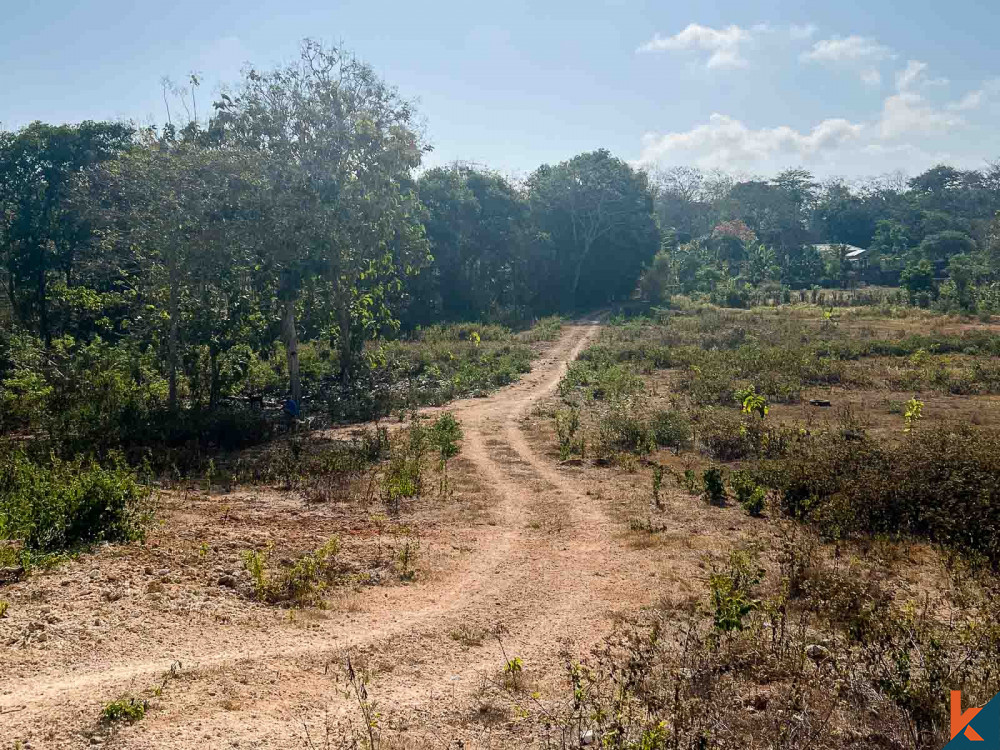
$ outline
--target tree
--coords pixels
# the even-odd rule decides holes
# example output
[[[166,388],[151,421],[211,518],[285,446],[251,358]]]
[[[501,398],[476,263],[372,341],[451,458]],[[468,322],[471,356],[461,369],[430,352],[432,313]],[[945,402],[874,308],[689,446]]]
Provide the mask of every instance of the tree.
[[[61,273],[66,285],[72,285],[76,256],[90,239],[90,225],[75,209],[69,198],[74,181],[84,169],[113,157],[130,143],[134,131],[129,125],[86,121],[78,125],[54,126],[36,122],[15,133],[0,133],[0,248],[6,273],[7,295],[21,324],[33,325],[46,343],[51,342],[52,330],[50,318],[51,292],[49,288],[54,273]]]
[[[422,323],[436,319],[467,320],[495,314],[505,310],[516,314],[518,305],[526,302],[525,279],[525,263],[527,206],[517,189],[500,174],[467,166],[456,165],[449,168],[435,168],[424,173],[418,182],[420,198],[428,213],[425,224],[433,258],[432,264],[415,282],[415,296],[423,298],[423,311],[417,315]]]
[[[264,228],[263,236],[275,265],[282,270],[286,336],[290,374],[297,370],[295,307],[304,280],[318,275],[328,283],[333,300],[333,324],[339,353],[342,385],[348,386],[363,341],[396,322],[387,302],[403,277],[418,271],[429,259],[412,172],[419,166],[424,149],[414,128],[414,109],[368,66],[343,50],[306,40],[296,63],[270,71],[248,70],[234,96],[222,95],[211,127],[226,142],[261,153],[269,166],[273,194],[293,218],[285,219],[296,228],[293,242],[279,227]],[[294,399],[301,391],[293,373],[290,385]]]
[[[151,324],[167,328],[156,339],[165,342],[170,409],[178,407],[178,377],[185,331],[202,330],[202,340],[213,344],[213,361],[219,352],[219,341],[215,335],[229,317],[209,302],[233,289],[234,277],[251,262],[240,257],[245,250],[245,235],[237,229],[241,186],[253,183],[254,177],[246,175],[251,166],[232,152],[205,148],[193,139],[176,140],[172,130],[161,136],[150,130],[143,131],[136,146],[92,173],[95,217],[102,223],[106,249],[121,256],[130,254],[143,297],[160,311]],[[199,299],[204,305],[199,311]]]
[[[967,235],[961,232],[953,231],[945,231],[927,237],[922,241],[919,247],[920,254],[925,258],[932,261],[946,261],[954,255],[971,253],[976,251],[975,242]]]
[[[535,171],[527,181],[533,223],[551,240],[557,274],[557,290],[564,309],[602,304],[613,298],[628,295],[634,288],[643,265],[653,257],[659,245],[659,234],[653,214],[652,195],[647,177],[605,150],[582,154],[553,167],[546,165]]]
[[[927,259],[922,259],[917,262],[909,265],[904,269],[901,275],[901,284],[909,291],[912,296],[920,292],[933,292],[934,288],[934,282],[933,269],[930,263]]]

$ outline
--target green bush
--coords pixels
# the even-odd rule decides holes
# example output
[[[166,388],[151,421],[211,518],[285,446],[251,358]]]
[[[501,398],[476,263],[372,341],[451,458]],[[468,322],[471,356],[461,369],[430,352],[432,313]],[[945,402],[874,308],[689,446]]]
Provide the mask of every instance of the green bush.
[[[261,551],[251,550],[243,554],[244,567],[250,577],[254,597],[263,602],[271,604],[287,604],[297,606],[320,605],[325,590],[336,577],[337,569],[337,556],[340,550],[338,537],[333,537],[313,552],[306,553],[292,563],[276,571],[270,568],[270,550]]]
[[[659,446],[673,449],[678,452],[689,445],[691,438],[691,427],[688,419],[681,411],[660,409],[654,412],[650,419],[650,427],[655,443]]]
[[[624,401],[610,406],[601,418],[599,424],[599,446],[604,453],[613,453],[624,452],[645,455],[652,451],[655,444],[655,439],[648,425],[630,401]]]
[[[126,542],[143,538],[150,518],[149,498],[152,490],[139,481],[135,472],[126,465],[120,455],[113,454],[106,465],[80,459],[66,462],[53,457],[48,463],[37,463],[19,449],[9,449],[0,456],[0,539],[20,539],[28,548],[44,552],[62,550],[81,544],[103,541]]]
[[[143,719],[149,707],[148,701],[134,696],[124,696],[105,705],[101,711],[101,721],[106,724],[125,723],[132,724]]]
[[[712,467],[707,469],[703,473],[703,477],[704,491],[703,496],[706,501],[714,505],[720,506],[725,505],[727,497],[723,475],[721,469],[717,467]]]
[[[741,469],[732,473],[730,481],[737,501],[744,510],[752,516],[759,516],[763,511],[765,506],[766,492],[765,488],[759,485],[751,472]]]
[[[896,443],[825,433],[797,442],[783,460],[765,463],[767,483],[778,491],[781,507],[787,514],[814,523],[830,539],[858,534],[917,535],[987,561],[1000,568],[1000,434],[993,430],[967,427],[957,431],[913,431]]]

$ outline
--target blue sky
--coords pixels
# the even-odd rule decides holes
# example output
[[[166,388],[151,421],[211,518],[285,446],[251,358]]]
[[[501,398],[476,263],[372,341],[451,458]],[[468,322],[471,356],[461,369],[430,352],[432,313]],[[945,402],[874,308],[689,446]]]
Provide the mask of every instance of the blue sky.
[[[236,80],[243,62],[266,66],[292,59],[303,36],[344,44],[369,62],[405,96],[417,99],[435,164],[461,159],[524,175],[543,162],[555,162],[601,146],[632,162],[664,166],[686,164],[746,174],[768,174],[786,166],[803,166],[822,176],[868,176],[900,169],[912,174],[941,161],[973,168],[1000,156],[1000,57],[995,48],[997,14],[988,1],[842,2],[638,2],[630,0],[520,2],[322,2],[318,0],[180,0],[156,3],[115,0],[76,2],[0,0],[0,124],[13,129],[34,120],[133,119],[143,123],[166,120],[159,84],[164,74],[180,82],[191,69],[205,75],[199,101],[203,112],[223,82]]]

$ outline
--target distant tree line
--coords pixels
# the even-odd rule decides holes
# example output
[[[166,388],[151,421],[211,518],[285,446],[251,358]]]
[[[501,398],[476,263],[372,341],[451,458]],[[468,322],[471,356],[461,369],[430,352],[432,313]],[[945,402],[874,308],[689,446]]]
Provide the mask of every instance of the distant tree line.
[[[652,304],[667,304],[675,294],[706,295],[722,304],[745,305],[760,291],[864,284],[903,285],[915,302],[987,310],[1000,264],[1000,167],[967,172],[940,165],[911,180],[887,177],[856,186],[835,180],[820,184],[808,172],[793,169],[768,180],[744,180],[685,168],[649,173],[600,150],[539,168],[520,182],[479,166],[457,165],[420,170],[426,151],[411,103],[346,50],[306,41],[297,62],[268,70],[251,69],[213,104],[211,116],[150,129],[106,121],[56,126],[37,122],[0,137],[0,431],[27,424],[35,410],[85,409],[134,415],[217,407],[225,398],[270,386],[301,400],[301,342],[320,342],[345,392],[377,363],[369,343],[441,321],[482,320],[518,324],[549,313],[602,308],[641,295]],[[848,258],[842,244],[870,248],[861,261]],[[276,359],[284,382],[273,383]]]
[[[55,126],[38,122],[0,136],[0,430],[30,424],[32,411],[83,408],[88,393],[96,414],[103,409],[136,415],[215,407],[230,396],[271,386],[301,401],[301,341],[319,344],[345,391],[376,363],[367,344],[440,321],[491,320],[515,325],[554,312],[597,307],[630,297],[642,269],[661,246],[648,175],[601,150],[540,168],[521,184],[487,169],[459,166],[419,171],[428,146],[419,134],[412,105],[349,51],[306,41],[296,63],[268,70],[248,69],[240,82],[214,101],[211,117],[147,128],[107,121]],[[193,76],[184,103],[183,111],[195,113],[198,78]],[[286,382],[272,383],[276,368]]]
[[[790,169],[770,179],[736,180],[730,176],[680,167],[658,172],[652,178],[658,222],[661,229],[661,251],[650,265],[642,284],[645,294],[660,302],[671,294],[707,294],[725,304],[742,305],[762,286],[774,289],[843,288],[865,284],[903,287],[914,302],[950,308],[996,312],[996,283],[1000,268],[1000,163],[981,170],[960,170],[941,164],[909,180],[898,174],[853,184],[837,179],[819,182],[807,170]],[[853,258],[848,253],[856,248],[867,250]]]

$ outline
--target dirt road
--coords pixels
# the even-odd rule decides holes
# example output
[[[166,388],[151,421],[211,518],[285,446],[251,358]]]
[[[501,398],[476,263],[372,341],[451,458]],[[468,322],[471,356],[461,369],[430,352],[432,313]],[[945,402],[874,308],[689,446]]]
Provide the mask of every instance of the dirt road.
[[[487,634],[502,624],[504,651],[523,660],[526,681],[544,696],[561,694],[567,659],[580,657],[609,630],[613,614],[633,611],[651,598],[649,579],[655,572],[644,556],[622,547],[620,529],[578,479],[579,469],[564,467],[535,448],[523,427],[534,406],[552,395],[567,365],[597,332],[597,323],[565,326],[560,338],[521,381],[485,399],[470,399],[448,405],[465,430],[457,482],[490,495],[491,521],[461,529],[433,528],[424,539],[438,565],[412,585],[374,588],[317,613],[257,610],[252,618],[235,613],[242,601],[232,597],[224,617],[215,598],[196,599],[185,609],[175,604],[183,592],[166,598],[170,606],[143,607],[139,596],[108,637],[73,640],[73,632],[86,632],[92,618],[86,586],[102,576],[131,592],[129,564],[116,559],[118,574],[80,569],[41,578],[34,616],[44,621],[46,608],[58,610],[46,641],[26,636],[23,643],[4,647],[13,666],[0,687],[0,748],[22,739],[30,748],[107,746],[126,748],[289,748],[324,744],[324,727],[354,718],[357,707],[345,698],[342,666],[347,656],[371,673],[370,694],[377,701],[386,731],[407,746],[502,747],[515,736],[528,743],[533,729],[513,722],[508,710],[484,699],[483,681],[497,678],[504,661],[499,643]],[[144,721],[112,732],[97,723],[101,705],[126,691],[138,692],[163,684]],[[101,606],[104,618],[115,616],[113,592]],[[174,662],[181,663],[175,679],[165,676]]]

